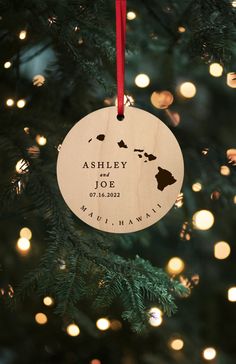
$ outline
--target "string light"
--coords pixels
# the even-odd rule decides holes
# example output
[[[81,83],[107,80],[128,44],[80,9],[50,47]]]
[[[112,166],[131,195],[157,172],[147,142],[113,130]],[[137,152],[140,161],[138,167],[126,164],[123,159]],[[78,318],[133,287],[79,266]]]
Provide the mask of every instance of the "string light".
[[[20,237],[25,238],[29,240],[32,238],[32,233],[30,229],[26,227],[23,227],[20,231]]]
[[[9,61],[8,61],[4,63],[4,67],[5,69],[9,69],[11,67],[12,63]]]
[[[40,75],[35,75],[33,78],[33,85],[39,87],[41,87],[45,82],[45,78],[44,76],[39,74]]]
[[[42,146],[46,145],[47,141],[46,137],[39,135],[37,135],[36,138],[35,137],[37,143],[41,146]]]
[[[210,63],[209,69],[209,73],[214,77],[221,77],[223,73],[223,67],[218,63],[212,63],[211,65]]]
[[[177,208],[181,208],[183,206],[184,202],[184,196],[182,192],[177,196],[177,199],[175,203],[175,205]]]
[[[168,273],[173,274],[179,274],[183,271],[185,267],[185,263],[184,262],[181,258],[177,257],[174,257],[170,259],[167,265],[167,269]]]
[[[194,192],[198,192],[202,190],[202,186],[201,183],[197,182],[192,185],[192,189]]]
[[[228,289],[228,300],[231,302],[236,302],[236,287],[232,287]]]
[[[222,241],[215,243],[214,248],[214,254],[215,258],[222,260],[227,258],[230,254],[231,250],[230,246],[227,242],[223,241]]]
[[[24,108],[26,104],[26,101],[23,99],[21,99],[17,101],[17,107],[20,108]]]
[[[12,107],[14,104],[14,100],[10,98],[6,100],[6,104],[8,107]]]
[[[37,313],[35,316],[35,320],[38,324],[42,325],[46,324],[48,320],[46,315],[45,314],[40,312],[41,313]]]
[[[184,33],[186,30],[186,28],[182,26],[179,26],[178,29],[179,34],[180,33]]]
[[[216,356],[216,350],[214,348],[210,347],[203,350],[203,358],[207,360],[213,360]]]
[[[23,237],[17,240],[17,248],[20,252],[24,253],[28,252],[31,246],[30,241],[27,239]]]
[[[191,82],[185,82],[181,84],[179,88],[179,91],[182,96],[186,98],[192,98],[196,95],[197,89],[196,91],[196,86]]]
[[[135,78],[135,82],[136,86],[141,87],[139,88],[144,88],[148,86],[150,83],[150,79],[148,75],[144,74],[138,74]]]
[[[161,310],[160,309],[156,307],[152,307],[149,311],[150,318],[149,319],[149,324],[154,327],[157,327],[161,325],[163,321],[163,317],[162,319],[163,314]]]
[[[22,30],[19,34],[19,39],[24,40],[26,38],[27,34],[26,30]]]
[[[206,210],[199,210],[201,211],[197,211],[193,216],[193,225],[196,229],[203,230],[207,230],[211,228],[213,226],[214,222],[214,217],[212,213],[210,211]]]
[[[18,174],[23,174],[28,172],[29,163],[23,159],[19,160],[16,164],[15,169]]]
[[[230,175],[230,168],[228,166],[224,165],[220,167],[220,174],[224,176],[226,176]]]
[[[174,338],[176,339],[172,339],[169,343],[169,345],[173,350],[178,351],[182,350],[184,346],[184,342],[183,340],[179,338]]]
[[[108,330],[110,327],[110,321],[106,318],[101,318],[97,320],[96,325],[99,330],[104,331]]]
[[[44,296],[43,302],[45,306],[52,306],[54,302],[54,301],[50,296],[46,296],[45,298]]]
[[[66,329],[68,335],[74,337],[78,336],[80,334],[80,330],[78,326],[79,325],[77,325],[73,323],[71,324],[69,324]]]
[[[133,11],[129,11],[127,14],[127,19],[130,20],[134,20],[136,17],[136,13]]]

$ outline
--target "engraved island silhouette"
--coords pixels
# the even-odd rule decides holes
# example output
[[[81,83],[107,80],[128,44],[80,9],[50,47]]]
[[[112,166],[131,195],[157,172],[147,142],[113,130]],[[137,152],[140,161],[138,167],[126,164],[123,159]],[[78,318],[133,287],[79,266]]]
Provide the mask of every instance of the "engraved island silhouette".
[[[157,170],[158,170],[157,174],[155,176],[156,181],[158,190],[162,191],[167,187],[174,184],[177,181],[170,171],[159,166],[158,166]],[[143,149],[136,148],[132,151],[136,154],[137,154],[138,158],[143,159],[144,163],[151,162],[157,159],[157,156],[153,155],[154,154],[149,154]],[[121,138],[121,140],[117,142],[118,147],[128,149],[128,145]],[[100,134],[96,136],[96,140],[103,142],[105,139],[105,134]],[[92,138],[88,140],[88,144],[89,143],[94,139]]]

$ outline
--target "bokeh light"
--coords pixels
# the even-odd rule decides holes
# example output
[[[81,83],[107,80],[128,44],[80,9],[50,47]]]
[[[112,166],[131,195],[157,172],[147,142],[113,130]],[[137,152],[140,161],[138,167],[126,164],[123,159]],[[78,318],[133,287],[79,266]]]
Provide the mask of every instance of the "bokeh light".
[[[37,313],[35,316],[35,320],[38,324],[42,325],[46,324],[48,320],[46,315],[45,314],[40,312],[41,313]]]
[[[99,330],[104,331],[108,330],[110,327],[110,321],[106,318],[101,318],[97,320],[96,325]]]
[[[68,325],[66,329],[67,334],[70,336],[75,337],[79,335],[80,333],[80,331],[79,326],[74,323],[72,323]]]
[[[23,237],[17,240],[17,248],[19,251],[24,253],[28,252],[31,246],[30,241],[27,239]]]
[[[19,34],[19,38],[20,40],[24,40],[25,39],[27,35],[27,31],[26,30],[22,30]]]
[[[220,168],[220,174],[224,176],[229,176],[230,174],[230,168],[228,166],[224,165],[223,164]]]
[[[192,185],[192,190],[195,192],[200,192],[202,190],[202,186],[200,182],[197,182]]]
[[[226,82],[228,86],[232,88],[236,88],[236,72],[229,72],[227,75],[227,82]]]
[[[45,306],[52,306],[54,302],[53,298],[49,296],[47,296],[43,298],[43,302]]]
[[[12,65],[10,61],[6,61],[4,64],[4,68],[7,69],[9,69],[11,66]]]
[[[94,360],[93,358],[90,362],[90,364],[101,364],[101,361],[99,359],[95,358]]]
[[[148,75],[144,74],[138,74],[135,78],[135,82],[136,86],[141,87],[139,88],[144,88],[148,86],[150,83],[150,79]]]
[[[14,100],[10,98],[6,100],[6,104],[8,107],[12,107],[14,104]]]
[[[42,146],[46,145],[47,141],[46,137],[45,137],[41,135],[37,135],[36,138],[35,137],[37,143],[41,146]]]
[[[173,350],[178,351],[182,350],[184,346],[184,341],[182,339],[178,338],[173,338],[175,339],[171,339],[169,343],[169,345]]]
[[[183,271],[185,267],[185,263],[184,262],[181,258],[177,257],[173,257],[168,261],[167,268],[168,273],[173,274],[179,274]]]
[[[151,307],[149,311],[150,318],[149,319],[149,324],[154,327],[157,327],[161,325],[163,321],[163,317],[162,319],[163,314],[161,310],[160,309],[156,307]]]
[[[131,11],[127,12],[127,19],[130,20],[134,20],[136,17],[136,13],[134,11]]]
[[[193,225],[195,229],[203,230],[207,230],[211,228],[213,226],[214,222],[214,215],[208,210],[199,210],[201,211],[197,211],[193,216]]]
[[[212,63],[211,65],[210,63],[209,69],[209,73],[214,77],[221,77],[223,73],[223,67],[218,63]]]
[[[24,108],[26,104],[26,101],[23,99],[21,99],[17,101],[17,107],[20,108]]]
[[[39,87],[43,86],[43,85],[45,82],[45,77],[43,75],[38,74],[37,76],[36,74],[33,78],[33,85]]]
[[[158,92],[154,91],[151,96],[151,102],[153,106],[159,109],[165,109],[169,107],[173,102],[174,98],[172,93],[168,91],[164,91]]]
[[[179,34],[180,33],[184,33],[186,30],[186,28],[182,26],[179,26],[178,29]]]
[[[32,233],[30,229],[26,227],[23,227],[20,231],[20,237],[25,238],[29,240],[32,238]]]
[[[197,89],[196,91],[196,86],[191,82],[185,82],[181,84],[179,88],[179,91],[182,96],[186,98],[192,98],[196,95]]]
[[[228,300],[231,302],[236,302],[236,288],[235,286],[228,289]]]
[[[216,350],[213,348],[212,347],[207,347],[209,348],[205,348],[203,351],[203,358],[207,360],[213,360],[216,356]]]
[[[222,260],[222,259],[226,259],[230,254],[231,250],[230,246],[227,242],[223,241],[221,241],[216,243],[215,242],[214,249],[214,254],[215,258]]]

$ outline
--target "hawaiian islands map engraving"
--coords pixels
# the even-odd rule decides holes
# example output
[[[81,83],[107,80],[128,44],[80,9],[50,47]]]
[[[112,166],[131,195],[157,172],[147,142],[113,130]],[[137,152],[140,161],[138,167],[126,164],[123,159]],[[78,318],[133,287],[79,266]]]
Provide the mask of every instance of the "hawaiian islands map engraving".
[[[163,191],[166,187],[171,185],[175,183],[177,181],[174,177],[171,172],[159,166],[158,166],[157,170],[157,174],[155,176],[156,181],[158,190]],[[135,148],[133,151],[137,156],[138,158],[143,159],[144,163],[150,162],[156,160],[157,158],[158,157],[152,154],[148,154],[144,149]],[[121,140],[117,142],[118,147],[128,149],[128,145],[126,144],[124,140],[121,139]],[[105,139],[105,134],[100,134],[96,136],[96,140],[103,142]],[[92,138],[88,140],[88,144],[89,143],[94,139]]]

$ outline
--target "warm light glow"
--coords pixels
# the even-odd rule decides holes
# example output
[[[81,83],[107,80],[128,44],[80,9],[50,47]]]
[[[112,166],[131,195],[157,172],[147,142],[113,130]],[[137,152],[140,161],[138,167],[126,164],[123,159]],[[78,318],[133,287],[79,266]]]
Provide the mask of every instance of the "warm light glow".
[[[43,301],[44,305],[48,306],[52,306],[54,302],[54,300],[49,296],[45,296],[47,297],[44,297]]]
[[[218,63],[212,63],[209,67],[209,73],[214,77],[218,77],[222,76],[223,72],[223,67]]]
[[[47,141],[46,137],[39,135],[37,135],[36,138],[36,142],[41,146],[42,146],[46,145]]]
[[[192,185],[192,189],[194,192],[198,192],[202,190],[202,186],[201,183],[197,182]]]
[[[213,213],[207,210],[199,210],[201,211],[197,211],[193,216],[193,225],[196,229],[203,230],[207,230],[209,229],[213,226],[214,222],[214,218]]]
[[[236,88],[236,72],[229,72],[227,75],[227,85],[232,88]]]
[[[101,364],[101,361],[98,359],[92,359],[90,362],[90,364]]]
[[[181,84],[179,88],[179,91],[182,96],[186,98],[193,98],[196,94],[196,88],[194,84],[190,82],[185,82]]]
[[[213,348],[209,347],[209,348],[204,349],[203,354],[203,358],[207,360],[213,360],[216,356],[216,350]]]
[[[20,231],[20,237],[25,238],[29,240],[32,238],[32,233],[30,229],[26,227],[23,227]]]
[[[231,302],[236,302],[236,287],[231,287],[228,291],[228,300]]]
[[[74,324],[69,324],[66,329],[68,335],[74,337],[79,335],[80,334],[80,330],[78,326],[79,325],[77,325],[73,323]]]
[[[22,30],[19,34],[19,39],[24,40],[26,38],[27,34],[26,30]]]
[[[46,324],[48,320],[46,315],[43,313],[37,313],[35,316],[35,320],[38,324],[42,325]]]
[[[232,6],[235,7],[236,7],[236,1],[234,1],[236,0],[232,1]]]
[[[8,107],[12,107],[14,104],[14,100],[10,98],[6,100],[6,104]]]
[[[170,342],[170,346],[173,350],[177,351],[181,350],[184,346],[184,343],[182,339],[176,339],[178,338],[171,340]]]
[[[184,270],[185,266],[184,262],[181,258],[177,257],[174,257],[170,259],[167,265],[167,271],[171,274],[178,274],[182,272]]]
[[[220,167],[220,174],[224,176],[226,176],[230,175],[230,168],[228,166],[224,165]]]
[[[156,307],[152,307],[149,311],[150,318],[149,319],[149,324],[154,327],[157,327],[161,325],[163,321],[163,317],[162,319],[163,314],[161,310],[160,309]]]
[[[177,208],[181,208],[183,206],[184,202],[184,196],[182,192],[177,196],[177,199],[175,203],[175,205]]]
[[[29,166],[27,162],[23,159],[19,160],[16,164],[15,169],[17,173],[22,174],[27,172],[28,170],[28,166]]]
[[[147,87],[150,83],[150,79],[148,75],[144,74],[138,74],[135,78],[135,83],[138,87],[143,88]]]
[[[130,20],[134,20],[136,17],[136,13],[132,11],[129,11],[127,14],[127,19]]]
[[[4,63],[4,68],[6,69],[10,68],[12,64],[10,63],[12,62],[8,61]]]
[[[104,331],[108,330],[110,326],[110,321],[108,319],[104,318],[101,318],[97,320],[96,325],[99,330]]]
[[[35,75],[33,78],[33,85],[39,87],[41,87],[45,82],[45,78],[44,76],[39,74],[40,75]]]
[[[26,106],[26,101],[23,99],[21,99],[17,101],[17,107],[20,108],[24,108],[25,104]]]
[[[234,195],[233,200],[234,204],[236,204],[236,195]]]
[[[178,30],[180,33],[184,33],[186,31],[185,27],[181,26],[180,27],[179,25]]]
[[[27,252],[30,248],[30,241],[27,239],[23,237],[21,239],[20,237],[17,241],[17,249],[22,252]]]
[[[215,258],[220,259],[226,259],[230,254],[231,250],[230,246],[227,242],[223,241],[222,241],[215,243],[214,248],[214,254]]]
[[[173,102],[174,100],[173,94],[171,92],[167,91],[163,90],[165,91],[158,92],[154,91],[151,96],[151,102],[153,106],[159,109],[165,109],[169,107]]]

